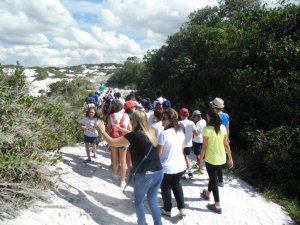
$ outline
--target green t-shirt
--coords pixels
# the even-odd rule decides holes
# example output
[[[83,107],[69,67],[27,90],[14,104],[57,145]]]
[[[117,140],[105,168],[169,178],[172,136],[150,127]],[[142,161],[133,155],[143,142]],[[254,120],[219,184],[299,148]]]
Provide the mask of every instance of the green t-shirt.
[[[224,144],[224,137],[228,134],[224,125],[221,125],[220,130],[220,131],[217,135],[216,133],[213,126],[208,126],[204,127],[202,134],[206,137],[208,138],[208,144],[207,149],[205,155],[205,161],[213,165],[222,165],[226,163],[226,154]]]

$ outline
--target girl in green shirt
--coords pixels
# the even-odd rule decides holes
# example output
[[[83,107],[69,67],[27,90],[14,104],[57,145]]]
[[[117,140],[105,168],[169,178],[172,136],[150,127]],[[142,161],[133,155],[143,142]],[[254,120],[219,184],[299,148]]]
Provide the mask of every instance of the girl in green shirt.
[[[222,213],[220,205],[220,200],[219,196],[218,183],[217,172],[222,169],[222,165],[226,163],[226,152],[228,156],[228,167],[231,168],[233,167],[233,162],[230,147],[228,142],[227,133],[225,126],[221,124],[221,120],[216,110],[217,109],[210,108],[207,112],[208,125],[203,129],[203,144],[201,153],[200,157],[200,161],[202,161],[205,154],[205,162],[207,171],[209,177],[208,190],[203,190],[202,196],[205,200],[209,200],[211,192],[213,192],[215,203],[213,204],[208,204],[207,208],[217,213]]]

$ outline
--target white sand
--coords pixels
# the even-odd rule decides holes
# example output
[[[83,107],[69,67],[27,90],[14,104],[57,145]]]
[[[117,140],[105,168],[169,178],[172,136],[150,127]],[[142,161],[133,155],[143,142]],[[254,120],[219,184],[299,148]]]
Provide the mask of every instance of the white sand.
[[[99,224],[103,225],[128,224],[136,224],[136,220],[135,211],[132,198],[132,189],[130,186],[124,194],[119,187],[118,182],[111,180],[110,159],[110,155],[102,142],[98,147],[98,158],[94,159],[92,163],[88,164],[82,163],[86,156],[83,144],[73,147],[67,147],[62,149],[65,160],[52,168],[60,172],[60,176],[57,180],[56,188],[51,194],[50,203],[38,202],[28,209],[22,210],[16,219],[0,221],[0,225],[90,225]],[[200,200],[200,192],[207,187],[208,178],[206,173],[203,175],[195,175],[194,179],[182,183],[184,192],[187,210],[187,216],[183,219],[179,219],[177,215],[178,211],[174,200],[171,218],[163,218],[163,224],[192,225],[197,224],[206,225],[210,225],[214,224],[219,225],[282,225],[293,224],[292,220],[280,206],[264,199],[250,186],[246,183],[238,179],[234,178],[225,177],[225,186],[219,189],[223,214],[219,215],[209,211],[206,207],[207,201]],[[147,206],[147,221],[149,225],[153,224],[151,216]],[[158,197],[160,204],[162,201],[160,193]]]

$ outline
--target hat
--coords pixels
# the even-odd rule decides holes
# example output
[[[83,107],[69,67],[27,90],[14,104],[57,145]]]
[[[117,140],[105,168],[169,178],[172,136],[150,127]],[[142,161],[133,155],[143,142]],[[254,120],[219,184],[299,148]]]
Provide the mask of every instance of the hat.
[[[199,110],[195,110],[194,112],[193,110],[192,117],[194,116],[201,115],[201,112]]]
[[[153,110],[153,105],[151,103],[147,102],[145,105],[145,108],[149,110]]]
[[[155,100],[153,104],[153,105],[155,109],[157,105],[161,105],[163,103],[159,102],[161,101]]]
[[[165,100],[162,105],[164,106],[162,107],[166,109],[171,107],[171,102],[169,100]]]
[[[181,108],[180,111],[180,115],[183,116],[188,116],[189,114],[189,110],[186,108]]]
[[[148,102],[146,99],[142,99],[141,102],[144,104]]]
[[[133,107],[137,106],[137,103],[135,101],[131,100],[127,101],[126,101],[124,105],[124,109],[126,110]]]
[[[210,103],[213,108],[222,109],[224,108],[224,101],[220,98],[217,97],[211,102]]]
[[[158,101],[161,105],[165,99],[162,97],[160,97],[155,100]]]

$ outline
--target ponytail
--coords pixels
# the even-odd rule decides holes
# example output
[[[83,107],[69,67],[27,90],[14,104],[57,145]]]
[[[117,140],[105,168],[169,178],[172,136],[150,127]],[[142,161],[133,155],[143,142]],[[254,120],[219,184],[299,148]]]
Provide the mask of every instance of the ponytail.
[[[214,127],[216,134],[218,134],[220,132],[221,120],[218,114],[216,109],[212,108],[209,108],[207,112],[207,114],[210,118],[210,120],[208,124],[209,125]]]

